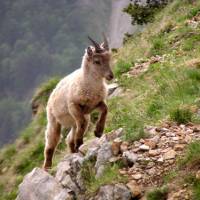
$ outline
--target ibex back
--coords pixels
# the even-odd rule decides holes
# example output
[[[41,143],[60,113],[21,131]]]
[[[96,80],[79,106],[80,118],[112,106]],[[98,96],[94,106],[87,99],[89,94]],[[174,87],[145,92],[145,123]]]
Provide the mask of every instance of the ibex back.
[[[81,68],[75,71],[61,80],[53,91],[49,98],[47,106],[47,116],[48,122],[46,130],[45,158],[44,165],[44,169],[46,170],[52,166],[52,158],[56,147],[60,139],[61,126],[71,129],[67,137],[68,144],[72,153],[77,152],[81,144],[83,144],[83,137],[88,127],[90,118],[90,114],[94,109],[98,109],[101,113],[96,125],[95,132],[95,136],[100,137],[103,133],[107,112],[107,106],[105,102],[105,99],[107,95],[107,91],[105,79],[109,80],[113,79],[113,73],[110,67],[110,55],[108,42],[104,34],[104,42],[100,45],[88,36],[93,45],[87,48],[83,57]]]

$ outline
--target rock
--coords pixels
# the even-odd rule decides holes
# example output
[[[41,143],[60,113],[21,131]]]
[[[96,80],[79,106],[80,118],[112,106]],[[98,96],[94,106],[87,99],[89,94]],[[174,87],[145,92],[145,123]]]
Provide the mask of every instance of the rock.
[[[138,180],[142,178],[142,174],[138,173],[133,175],[132,176],[132,177],[134,180]]]
[[[19,189],[19,193],[16,200],[65,200],[72,200],[73,198],[74,197],[70,194],[70,190],[66,189],[63,188],[53,177],[43,170],[38,168],[34,168],[30,173],[26,175],[22,183],[20,184]]]
[[[85,190],[85,188],[83,184],[83,180],[81,178],[79,173],[81,169],[84,159],[80,154],[76,153],[72,154],[65,156],[64,160],[63,160],[58,164],[57,169],[56,178],[63,186],[68,188],[73,191],[77,194]]]
[[[113,142],[111,147],[113,155],[116,156],[119,154],[120,150],[120,145],[122,144],[122,140],[120,138],[116,138]]]
[[[177,151],[182,151],[184,149],[185,145],[181,144],[177,144],[174,146],[174,150]]]
[[[104,142],[106,143],[103,143],[98,151],[97,158],[95,165],[96,173],[96,177],[100,177],[102,175],[103,171],[102,172],[103,167],[109,160],[112,156],[112,152],[111,145],[109,142]]]
[[[93,199],[96,200],[131,200],[132,196],[131,198],[131,193],[129,189],[123,184],[117,184],[115,185],[109,185],[101,186],[98,193],[97,194]]]
[[[146,142],[145,140],[145,145],[151,148],[151,149],[155,149],[157,145],[157,142],[156,142],[152,140],[147,140]]]
[[[83,143],[79,148],[79,150],[83,155],[87,155],[86,154],[89,149],[93,149],[99,147],[100,147],[100,142],[101,142],[99,138],[96,138],[89,140],[85,142],[84,141],[84,145]]]
[[[125,151],[122,156],[123,162],[126,166],[130,166],[131,167],[138,159],[138,158],[137,154],[134,153],[129,151]]]
[[[154,137],[150,139],[152,141],[157,144],[159,142],[160,138],[160,136],[159,135],[155,135]]]
[[[169,151],[165,153],[163,157],[164,157],[164,160],[173,159],[175,158],[176,154],[176,152],[172,149],[173,150],[169,150]]]
[[[133,181],[128,182],[127,185],[127,186],[130,190],[132,194],[132,198],[141,197],[142,193],[141,187],[139,186],[138,185],[135,181],[131,180]]]
[[[119,87],[115,89],[112,94],[110,94],[108,98],[111,99],[109,98],[117,97],[121,95],[122,95],[123,91],[124,90],[120,87]]]
[[[127,142],[122,142],[122,144],[120,146],[120,152],[122,153],[128,150],[129,143]]]
[[[117,138],[120,138],[123,134],[123,128],[118,128],[120,129],[115,130],[108,134],[106,134],[106,137],[107,141],[112,141]]]
[[[108,92],[108,96],[112,94],[119,86],[117,83],[113,83],[108,85],[107,86]]]
[[[119,183],[114,186],[114,191],[113,189],[114,196],[113,200],[118,200],[116,199],[125,200],[131,200],[132,198],[131,192],[130,191],[127,187],[126,185]]]
[[[160,154],[160,151],[158,150],[149,150],[149,156],[156,156]]]
[[[147,151],[151,148],[150,147],[144,144],[140,146],[139,145],[139,149],[143,151]]]
[[[185,137],[185,141],[186,143],[190,143],[192,140],[191,136],[187,135]]]
[[[162,163],[164,162],[164,158],[162,157],[160,157],[157,161],[157,162]]]

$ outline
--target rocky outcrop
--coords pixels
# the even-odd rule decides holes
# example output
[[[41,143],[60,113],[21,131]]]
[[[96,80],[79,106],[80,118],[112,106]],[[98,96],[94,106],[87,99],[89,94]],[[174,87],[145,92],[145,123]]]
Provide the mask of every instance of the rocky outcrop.
[[[81,200],[119,200],[140,199],[144,196],[146,188],[158,186],[158,187],[163,184],[163,176],[167,173],[175,168],[176,164],[175,160],[177,156],[179,157],[183,155],[185,146],[193,140],[200,139],[200,126],[195,126],[191,124],[178,126],[175,124],[166,124],[168,123],[162,125],[162,127],[146,127],[145,131],[148,133],[148,137],[131,143],[122,141],[121,137],[123,133],[123,129],[121,128],[99,138],[92,139],[84,143],[80,148],[78,153],[66,155],[64,159],[58,164],[55,178],[41,169],[36,168],[25,177],[19,188],[19,192],[17,200],[41,200],[45,199],[52,200],[66,200],[75,198]],[[96,178],[101,177],[108,163],[114,163],[119,161],[124,166],[119,170],[119,174],[127,177],[127,183],[114,183],[101,186],[93,197],[85,195],[86,191],[84,179],[87,174],[83,174],[82,171],[88,161],[92,163],[91,167],[94,169]],[[176,192],[176,196],[180,193]]]
[[[86,189],[84,183],[84,178],[81,172],[84,162],[92,160],[94,161],[94,166],[96,173],[96,178],[100,177],[103,173],[106,165],[113,156],[112,145],[112,141],[122,136],[123,129],[119,129],[112,132],[108,135],[104,135],[100,138],[96,138],[84,144],[80,147],[80,152],[78,153],[66,155],[63,160],[59,163],[57,167],[57,171],[55,177],[52,176],[43,170],[38,168],[33,169],[33,171],[26,175],[23,181],[19,187],[19,192],[17,200],[55,200],[68,200],[76,198],[82,200],[86,200],[90,197],[85,196]],[[92,197],[91,200],[100,200],[100,199],[104,200],[108,199],[109,200],[116,199],[127,200],[131,199],[131,193],[129,188],[125,184],[119,183],[118,184],[108,185],[102,186],[97,193],[96,196]]]
[[[25,177],[22,183],[19,187],[19,192],[18,196],[16,200],[48,200],[72,200],[74,196],[70,195],[71,191],[67,189],[62,187],[60,183],[52,176],[43,170],[38,168],[35,168],[34,170],[27,175]]]

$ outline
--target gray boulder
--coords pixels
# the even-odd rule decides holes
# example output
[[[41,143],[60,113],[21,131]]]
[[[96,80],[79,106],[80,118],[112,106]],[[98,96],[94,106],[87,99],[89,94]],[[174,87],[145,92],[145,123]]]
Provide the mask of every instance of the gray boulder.
[[[43,170],[38,168],[34,168],[30,173],[26,175],[23,181],[20,185],[19,188],[19,192],[16,200],[72,200],[74,196],[70,194],[71,191],[62,187],[59,182],[56,181],[53,177]]]

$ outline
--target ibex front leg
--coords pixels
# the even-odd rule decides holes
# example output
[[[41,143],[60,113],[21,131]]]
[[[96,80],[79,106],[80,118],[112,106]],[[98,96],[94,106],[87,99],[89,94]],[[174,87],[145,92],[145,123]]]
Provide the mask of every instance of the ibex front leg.
[[[108,110],[107,106],[104,101],[103,101],[99,103],[97,107],[98,110],[100,110],[101,114],[98,121],[97,122],[95,130],[95,132],[94,132],[96,137],[101,137],[103,133],[104,128],[107,114]]]
[[[83,137],[86,130],[88,126],[88,120],[87,116],[85,116],[81,106],[78,104],[72,104],[70,107],[70,113],[74,119],[76,124],[76,128],[74,140],[74,147],[75,145],[74,151],[77,152],[78,152],[78,148],[83,144]]]

